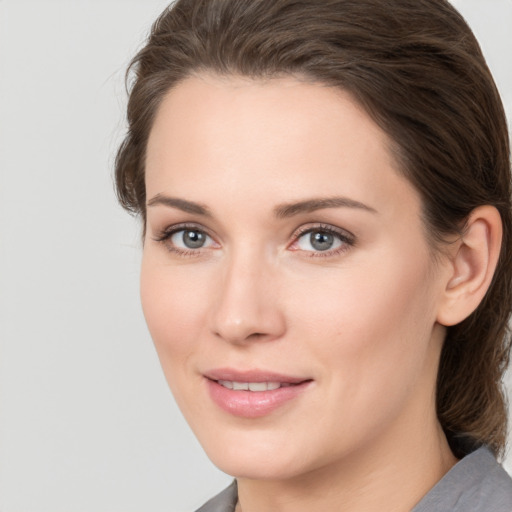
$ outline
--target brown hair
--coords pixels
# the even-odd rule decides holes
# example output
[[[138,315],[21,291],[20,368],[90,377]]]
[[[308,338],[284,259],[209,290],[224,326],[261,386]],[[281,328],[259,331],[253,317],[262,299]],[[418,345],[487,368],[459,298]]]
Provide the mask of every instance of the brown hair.
[[[119,200],[127,210],[140,214],[145,223],[145,198],[144,168],[146,144],[156,112],[167,91],[189,75],[204,71],[260,78],[293,75],[341,88],[351,93],[393,141],[402,172],[422,195],[426,226],[437,248],[447,233],[460,233],[471,210],[481,205],[493,205],[499,210],[503,224],[503,242],[499,263],[489,291],[477,310],[463,322],[448,329],[440,364],[437,388],[437,414],[456,454],[461,456],[473,448],[456,441],[466,439],[474,446],[487,443],[496,454],[503,453],[506,437],[506,406],[501,380],[509,359],[511,340],[507,325],[512,303],[512,225],[509,138],[501,100],[475,37],[459,13],[445,0],[179,0],[166,9],[153,25],[148,41],[130,64],[133,79],[128,106],[128,133],[116,156],[116,183]]]

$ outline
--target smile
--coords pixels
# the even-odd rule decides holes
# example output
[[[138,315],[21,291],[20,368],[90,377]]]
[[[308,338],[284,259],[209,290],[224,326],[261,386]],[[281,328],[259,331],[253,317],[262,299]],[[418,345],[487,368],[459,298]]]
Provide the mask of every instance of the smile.
[[[259,392],[270,391],[278,389],[282,387],[288,387],[294,385],[290,383],[272,382],[242,382],[223,380],[217,380],[218,384],[228,389],[236,391],[246,391]]]
[[[240,371],[229,369],[217,369],[204,374],[208,394],[213,403],[229,415],[250,419],[254,419],[269,415],[285,406],[290,407],[306,393],[313,383],[313,379],[296,377],[263,371]]]

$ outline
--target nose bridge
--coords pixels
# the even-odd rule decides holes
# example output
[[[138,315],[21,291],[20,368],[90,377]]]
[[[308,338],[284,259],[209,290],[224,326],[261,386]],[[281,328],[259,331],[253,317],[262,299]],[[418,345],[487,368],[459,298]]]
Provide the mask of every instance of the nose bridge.
[[[248,246],[234,250],[226,259],[224,271],[221,277],[219,291],[213,309],[212,329],[214,333],[227,341],[235,343],[258,339],[274,339],[280,336],[284,328],[284,319],[277,302],[277,295],[273,289],[273,269],[271,264],[262,253]]]

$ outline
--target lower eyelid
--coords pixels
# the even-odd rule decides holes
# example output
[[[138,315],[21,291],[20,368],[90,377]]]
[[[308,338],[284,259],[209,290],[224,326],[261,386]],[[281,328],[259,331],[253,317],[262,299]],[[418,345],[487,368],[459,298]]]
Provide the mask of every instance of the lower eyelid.
[[[310,258],[330,258],[338,256],[350,250],[352,246],[347,244],[343,244],[335,249],[323,251],[299,251],[303,253],[303,257]]]

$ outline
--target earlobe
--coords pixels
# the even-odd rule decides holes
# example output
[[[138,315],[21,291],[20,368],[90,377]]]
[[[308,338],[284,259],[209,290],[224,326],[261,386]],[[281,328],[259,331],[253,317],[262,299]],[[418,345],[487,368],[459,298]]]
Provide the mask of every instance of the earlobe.
[[[476,208],[469,216],[465,231],[461,237],[455,244],[450,258],[447,263],[449,271],[438,313],[437,321],[444,326],[454,325],[464,320],[476,309],[484,297],[491,283],[498,260],[501,246],[502,232],[502,224],[500,215],[496,208],[487,205]]]

